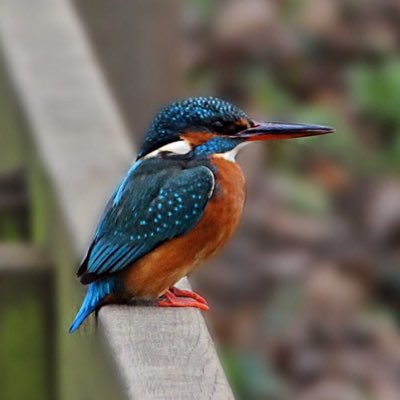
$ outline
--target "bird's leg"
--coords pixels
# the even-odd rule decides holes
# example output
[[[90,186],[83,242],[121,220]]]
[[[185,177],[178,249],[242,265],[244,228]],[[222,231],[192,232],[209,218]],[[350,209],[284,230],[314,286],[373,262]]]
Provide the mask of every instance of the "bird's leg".
[[[188,291],[178,289],[174,288],[171,288],[164,294],[162,298],[158,300],[156,304],[161,307],[192,307],[200,309],[206,311],[210,309],[203,298],[195,293]],[[200,298],[197,299],[192,295],[198,296]],[[181,295],[183,297],[177,297]],[[198,300],[200,299],[203,301]]]

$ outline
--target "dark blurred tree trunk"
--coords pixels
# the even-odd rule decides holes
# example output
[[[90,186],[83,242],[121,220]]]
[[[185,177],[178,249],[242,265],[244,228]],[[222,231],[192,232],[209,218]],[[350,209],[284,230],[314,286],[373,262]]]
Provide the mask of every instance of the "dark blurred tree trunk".
[[[103,69],[122,111],[124,117],[133,138],[136,142],[141,139],[150,120],[157,108],[182,95],[183,77],[180,59],[180,21],[182,5],[182,0],[98,0],[94,2],[90,0],[75,0],[78,9]]]

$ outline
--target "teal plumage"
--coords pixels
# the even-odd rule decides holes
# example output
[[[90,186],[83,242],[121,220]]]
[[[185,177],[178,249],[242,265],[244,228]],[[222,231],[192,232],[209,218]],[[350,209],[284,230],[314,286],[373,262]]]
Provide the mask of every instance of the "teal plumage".
[[[121,184],[122,188],[117,189],[106,208],[90,248],[78,272],[82,282],[89,285],[87,294],[80,310],[69,330],[73,333],[88,315],[96,309],[106,297],[116,290],[118,279],[117,273],[165,241],[183,234],[194,226],[200,218],[212,192],[214,184],[213,172],[206,166],[198,165],[197,161],[192,164],[183,164],[179,159],[173,160],[164,160],[162,168],[155,169],[155,160],[145,160],[131,171]]]
[[[156,301],[161,295],[166,298],[155,303],[161,306],[195,307],[208,310],[204,299],[191,292],[179,293],[173,286],[179,278],[187,274],[205,254],[212,254],[221,247],[229,237],[239,219],[244,198],[243,179],[239,167],[232,168],[235,153],[242,142],[308,136],[332,132],[332,128],[313,125],[270,123],[258,123],[252,120],[242,111],[228,102],[213,97],[199,97],[176,102],[165,108],[157,115],[151,124],[137,158],[107,204],[86,256],[77,273],[82,283],[88,285],[86,296],[70,328],[73,333],[91,313],[109,301],[123,302],[135,297],[140,293]],[[225,193],[225,197],[235,211],[229,214],[218,199],[220,193]],[[181,243],[189,237],[197,244],[191,250]],[[156,255],[164,270],[157,270],[158,265],[151,265],[151,257]],[[183,254],[176,257],[176,242]],[[209,229],[222,234],[213,235]],[[240,188],[235,186],[235,178],[239,183]],[[203,231],[198,231],[198,226],[203,226]]]

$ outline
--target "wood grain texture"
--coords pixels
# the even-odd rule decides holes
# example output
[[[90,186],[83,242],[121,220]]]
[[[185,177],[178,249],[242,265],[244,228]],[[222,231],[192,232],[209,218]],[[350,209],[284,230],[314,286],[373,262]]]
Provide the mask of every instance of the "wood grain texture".
[[[221,368],[205,323],[198,310],[190,309],[162,309],[151,307],[105,306],[100,311],[100,325],[107,341],[114,350],[114,356],[118,364],[125,366],[121,372],[129,398],[142,400],[153,399],[167,400],[208,399],[232,399],[233,395],[229,388],[224,374]]]
[[[58,202],[74,252],[73,258],[79,259],[85,250],[107,197],[134,157],[125,127],[86,39],[85,34],[69,0],[0,0],[0,38],[3,55],[19,102],[27,121],[34,145],[45,168]],[[99,316],[99,327],[128,398],[133,399],[229,399],[233,397],[201,314],[197,310],[167,309],[109,306],[101,310]],[[66,346],[61,352],[63,363],[58,381],[65,387],[71,387],[70,372],[79,367],[75,364],[66,365],[73,339],[63,336],[57,340]],[[64,325],[59,327],[68,336],[65,316],[57,316]],[[58,303],[66,303],[65,295],[58,298]],[[57,273],[65,279],[64,268]],[[76,268],[71,265],[71,280]]]

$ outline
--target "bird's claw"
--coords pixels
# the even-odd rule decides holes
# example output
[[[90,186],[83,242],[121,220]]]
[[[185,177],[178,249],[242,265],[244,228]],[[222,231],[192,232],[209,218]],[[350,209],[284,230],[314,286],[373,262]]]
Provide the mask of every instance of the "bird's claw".
[[[190,307],[197,308],[204,311],[208,311],[209,307],[205,299],[201,296],[193,292],[188,290],[184,290],[173,287],[166,292],[161,299],[158,300],[156,304],[160,307]]]

